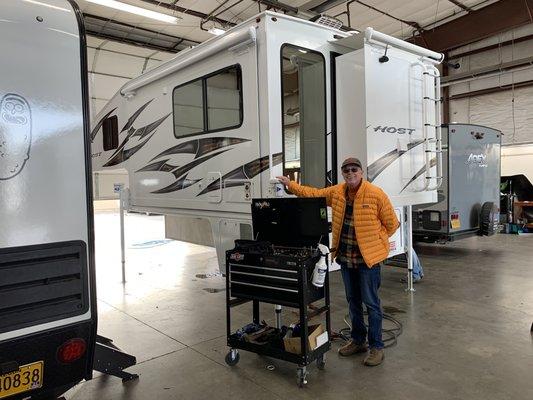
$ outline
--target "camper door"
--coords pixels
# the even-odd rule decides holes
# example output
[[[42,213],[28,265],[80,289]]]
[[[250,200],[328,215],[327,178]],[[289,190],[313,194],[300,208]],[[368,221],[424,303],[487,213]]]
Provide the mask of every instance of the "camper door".
[[[283,152],[283,174],[302,184],[318,187],[326,186],[327,161],[326,156],[326,102],[325,59],[321,53],[292,45],[285,44],[281,48],[282,66]]]

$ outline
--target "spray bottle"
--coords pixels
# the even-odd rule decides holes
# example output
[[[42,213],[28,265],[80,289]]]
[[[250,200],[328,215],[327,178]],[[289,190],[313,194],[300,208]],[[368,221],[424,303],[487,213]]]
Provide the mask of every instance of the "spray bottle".
[[[312,280],[312,284],[317,287],[323,287],[325,280],[326,275],[328,271],[328,267],[326,261],[326,257],[329,253],[328,247],[322,244],[319,244],[318,247],[321,254],[320,258],[316,264],[314,270]]]

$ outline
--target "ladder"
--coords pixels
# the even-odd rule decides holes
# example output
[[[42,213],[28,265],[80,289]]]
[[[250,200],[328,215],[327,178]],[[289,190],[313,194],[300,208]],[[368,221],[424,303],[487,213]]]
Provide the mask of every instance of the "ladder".
[[[425,180],[424,185],[421,189],[415,190],[419,192],[436,190],[441,187],[443,181],[442,140],[442,119],[441,115],[442,101],[440,86],[440,71],[433,65],[428,65],[420,61],[412,64],[411,67],[420,67],[422,71],[422,121],[423,145],[425,161]],[[433,107],[435,114],[434,121],[430,121],[429,112],[430,107]],[[436,176],[431,176],[431,168],[436,165]],[[434,83],[432,88],[428,88],[430,79]],[[434,153],[437,157],[431,157]],[[433,150],[432,145],[435,145]]]

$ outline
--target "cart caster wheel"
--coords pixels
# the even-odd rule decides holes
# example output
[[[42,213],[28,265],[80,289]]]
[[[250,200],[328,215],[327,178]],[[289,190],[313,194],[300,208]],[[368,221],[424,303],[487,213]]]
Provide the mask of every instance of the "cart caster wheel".
[[[306,367],[301,367],[297,369],[297,383],[299,387],[299,388],[303,388],[307,383],[307,379],[308,373],[306,369]]]
[[[237,350],[233,349],[226,355],[225,360],[226,364],[227,364],[230,366],[234,366],[238,363],[240,359],[240,355]]]
[[[324,370],[325,368],[326,361],[325,359],[325,355],[323,355],[318,358],[317,358],[316,362],[317,364],[317,368],[320,370]]]

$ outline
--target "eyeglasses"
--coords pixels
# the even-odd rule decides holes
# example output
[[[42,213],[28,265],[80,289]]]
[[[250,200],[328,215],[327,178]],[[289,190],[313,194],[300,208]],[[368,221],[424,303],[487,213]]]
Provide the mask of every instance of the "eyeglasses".
[[[358,167],[348,167],[350,168],[346,168],[342,169],[342,172],[345,173],[351,173],[349,172],[355,173],[359,171],[361,169]]]

